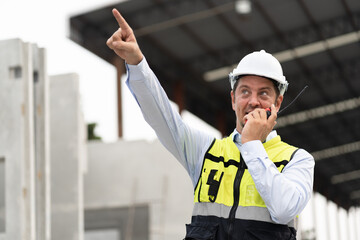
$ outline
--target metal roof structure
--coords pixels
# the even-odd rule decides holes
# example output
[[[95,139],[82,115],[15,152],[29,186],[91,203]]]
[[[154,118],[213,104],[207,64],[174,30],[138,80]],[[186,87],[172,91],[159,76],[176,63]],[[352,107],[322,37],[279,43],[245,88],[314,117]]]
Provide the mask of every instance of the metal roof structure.
[[[239,14],[235,9],[235,0],[131,0],[70,17],[71,39],[113,65],[115,54],[106,46],[105,42],[119,26],[110,12],[115,6],[122,14],[134,31],[141,49],[171,100],[179,104],[180,109],[186,109],[220,130],[225,135],[231,134],[235,126],[235,114],[231,108],[230,89],[228,75],[243,56],[253,51],[263,49],[277,57],[283,66],[284,74],[290,84],[282,106],[286,106],[306,85],[310,86],[296,102],[279,116],[277,127],[278,132],[286,142],[305,149],[314,155],[316,161],[314,189],[338,205],[346,209],[360,205],[360,0],[251,0],[251,13]]]

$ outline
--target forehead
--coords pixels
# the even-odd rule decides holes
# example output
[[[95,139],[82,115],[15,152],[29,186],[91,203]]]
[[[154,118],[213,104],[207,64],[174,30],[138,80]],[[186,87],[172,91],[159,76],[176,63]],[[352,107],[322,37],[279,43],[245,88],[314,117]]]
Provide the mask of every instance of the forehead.
[[[250,75],[246,75],[248,76],[244,76],[239,79],[238,88],[241,87],[247,87],[256,89],[265,88],[269,88],[274,89],[275,87],[272,81],[266,78],[260,76]]]

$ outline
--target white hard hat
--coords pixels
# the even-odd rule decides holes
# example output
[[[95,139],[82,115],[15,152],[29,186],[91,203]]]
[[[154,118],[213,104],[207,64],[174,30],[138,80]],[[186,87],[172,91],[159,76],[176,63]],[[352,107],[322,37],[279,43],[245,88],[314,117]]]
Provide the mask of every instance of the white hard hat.
[[[288,83],[283,75],[283,71],[280,63],[275,57],[268,53],[263,50],[259,51],[256,51],[247,55],[240,61],[238,65],[229,75],[229,79],[232,90],[239,76],[248,75],[255,75],[263,77],[269,78],[278,82],[278,88],[280,92],[280,95],[283,95],[287,89]]]

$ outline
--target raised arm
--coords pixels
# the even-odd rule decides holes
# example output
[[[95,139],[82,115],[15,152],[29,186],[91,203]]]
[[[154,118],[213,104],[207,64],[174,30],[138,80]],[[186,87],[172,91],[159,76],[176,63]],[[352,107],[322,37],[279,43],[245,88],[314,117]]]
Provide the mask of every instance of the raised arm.
[[[155,75],[148,65],[138,45],[133,31],[125,20],[115,8],[113,14],[119,25],[119,29],[107,40],[107,45],[120,57],[126,61],[128,73],[127,85],[135,98],[147,123],[153,128],[162,144],[175,156],[188,172],[191,177],[194,185],[196,184],[200,172],[202,157],[204,153],[213,140],[213,136],[210,135],[193,128],[184,123],[178,112],[172,108],[167,96]]]

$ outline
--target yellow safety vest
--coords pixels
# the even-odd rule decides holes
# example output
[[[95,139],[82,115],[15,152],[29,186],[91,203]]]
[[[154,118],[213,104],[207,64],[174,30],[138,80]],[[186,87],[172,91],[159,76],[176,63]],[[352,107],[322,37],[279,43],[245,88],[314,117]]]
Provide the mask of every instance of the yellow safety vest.
[[[231,136],[223,139],[216,139],[211,145],[205,155],[201,172],[194,194],[194,207],[193,216],[215,216],[223,218],[230,218],[231,216],[237,219],[254,220],[273,223],[269,213],[263,200],[257,190],[254,182],[240,153]],[[281,141],[280,135],[264,143],[263,145],[269,157],[274,163],[280,172],[291,159],[297,148]],[[294,222],[292,221],[287,225],[294,228]]]

